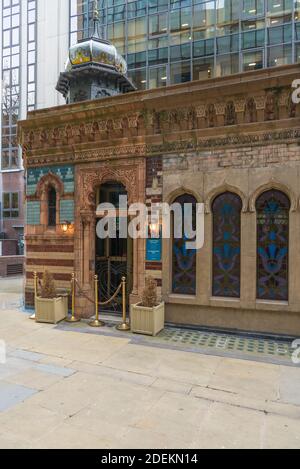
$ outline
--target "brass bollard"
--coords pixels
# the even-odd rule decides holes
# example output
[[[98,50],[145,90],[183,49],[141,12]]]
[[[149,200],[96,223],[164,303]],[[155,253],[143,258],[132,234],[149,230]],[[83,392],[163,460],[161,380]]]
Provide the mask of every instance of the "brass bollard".
[[[34,302],[35,312],[36,310],[36,300],[38,293],[38,284],[37,286],[38,279],[37,272],[34,272]],[[32,320],[36,320],[36,311],[34,314],[30,316],[31,321]]]
[[[122,308],[123,316],[122,321],[124,321],[115,328],[120,331],[125,331],[125,332],[130,330],[130,326],[127,322],[126,315],[126,278],[124,277],[122,277]]]
[[[98,277],[96,274],[94,278],[95,296],[95,320],[94,320],[89,323],[90,326],[96,328],[105,326],[105,323],[99,320],[99,306],[98,301],[99,303],[98,286]]]
[[[76,274],[72,273],[72,278],[71,282],[72,292],[71,291],[72,297],[72,313],[71,317],[67,317],[66,320],[66,322],[72,323],[76,323],[81,321],[81,319],[76,317],[75,314],[75,275]]]

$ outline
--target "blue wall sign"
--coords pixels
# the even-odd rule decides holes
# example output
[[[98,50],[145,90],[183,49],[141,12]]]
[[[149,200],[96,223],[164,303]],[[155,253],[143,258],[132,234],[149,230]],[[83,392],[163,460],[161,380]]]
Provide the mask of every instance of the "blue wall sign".
[[[162,242],[161,238],[157,239],[157,238],[153,239],[147,239],[146,250],[146,260],[149,261],[160,262],[162,258]]]

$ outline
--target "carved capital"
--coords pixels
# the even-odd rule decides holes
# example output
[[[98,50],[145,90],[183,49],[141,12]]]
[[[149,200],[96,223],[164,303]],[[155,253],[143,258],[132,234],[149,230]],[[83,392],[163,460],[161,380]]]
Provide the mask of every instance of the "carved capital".
[[[206,105],[204,104],[200,104],[202,105],[199,105],[195,107],[196,117],[199,118],[204,118],[206,115]]]
[[[245,99],[241,98],[234,100],[234,103],[236,112],[244,112],[245,108]]]
[[[128,116],[128,122],[129,128],[137,128],[138,124],[139,116],[139,114],[138,113]]]
[[[224,103],[220,103],[220,102],[215,104],[216,115],[223,115],[225,114],[226,104]]]
[[[89,226],[92,222],[92,215],[91,211],[87,210],[81,210],[80,213],[80,219],[83,226],[84,227]]]
[[[116,119],[114,120],[113,121],[113,129],[116,130],[122,130],[123,126],[123,119]]]
[[[287,106],[288,104],[291,93],[289,90],[285,90],[280,94],[279,101],[279,105],[282,106]]]
[[[107,131],[107,120],[102,120],[104,121],[98,121],[99,130],[102,131]]]
[[[254,98],[256,105],[257,110],[263,110],[265,109],[266,101],[266,97],[265,95],[261,95],[259,96],[255,96]]]

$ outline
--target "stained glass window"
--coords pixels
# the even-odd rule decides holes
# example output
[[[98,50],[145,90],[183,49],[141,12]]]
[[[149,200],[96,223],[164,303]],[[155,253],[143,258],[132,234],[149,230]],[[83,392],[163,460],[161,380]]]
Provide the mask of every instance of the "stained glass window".
[[[290,202],[288,197],[282,192],[275,190],[271,190],[262,194],[258,199],[256,204],[257,216],[257,293],[258,299],[288,301],[288,267],[289,245],[289,218]]]
[[[229,192],[220,195],[214,200],[212,208],[213,212],[213,296],[223,297],[240,298],[240,276],[241,254],[241,216],[242,202],[239,196]]]
[[[182,223],[182,232],[181,237],[173,228],[173,253],[172,257],[173,269],[172,290],[174,294],[192,295],[196,295],[196,249],[187,249],[187,242],[193,241],[192,239],[188,239],[185,232],[184,223]],[[195,229],[196,213],[196,199],[192,196],[188,194],[184,194],[176,199],[174,203],[181,205],[182,214],[182,218],[184,221],[184,205],[189,203],[192,208],[193,220],[193,229]]]

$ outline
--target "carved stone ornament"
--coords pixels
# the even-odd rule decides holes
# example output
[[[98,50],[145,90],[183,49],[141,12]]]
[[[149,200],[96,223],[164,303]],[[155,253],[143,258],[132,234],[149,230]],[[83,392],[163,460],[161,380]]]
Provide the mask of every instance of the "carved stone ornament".
[[[219,115],[224,115],[225,113],[226,106],[225,103],[219,103],[221,102],[215,104],[215,106],[216,114]]]
[[[196,117],[199,118],[204,118],[206,115],[206,105],[204,104],[200,104],[202,105],[199,105],[195,107]]]
[[[245,108],[245,104],[246,102],[244,98],[242,98],[234,100],[234,104],[236,112],[244,112]]]
[[[231,101],[226,104],[225,115],[225,125],[235,125],[237,122],[237,118],[236,113],[235,106],[233,101]]]
[[[257,121],[257,112],[256,103],[253,97],[250,97],[246,102],[244,116],[244,122],[247,123],[252,123]]]
[[[107,120],[102,120],[104,121],[98,121],[99,130],[102,131],[107,131]]]
[[[137,128],[138,124],[139,116],[139,114],[138,113],[128,116],[128,122],[129,128]]]
[[[277,99],[274,93],[273,92],[269,92],[266,98],[265,113],[265,120],[269,121],[272,120],[276,120],[277,118],[277,114],[278,110],[277,105]]]
[[[78,186],[80,190],[81,198],[80,202],[81,212],[88,211],[95,208],[95,196],[97,188],[108,181],[117,181],[123,184],[127,191],[129,202],[138,200],[138,166],[131,166],[124,164],[116,167],[108,163],[105,165],[101,164],[101,172],[96,171],[96,168],[80,171],[78,177]]]
[[[214,127],[216,123],[216,111],[215,106],[213,103],[209,103],[211,104],[208,104],[206,110],[206,114],[207,126],[210,127]]]
[[[113,126],[114,130],[122,130],[123,126],[123,119],[119,118],[121,119],[115,119],[113,122]]]
[[[265,109],[266,101],[266,97],[265,95],[261,95],[259,96],[255,96],[254,99],[256,103],[256,106],[257,110],[263,110]]]

